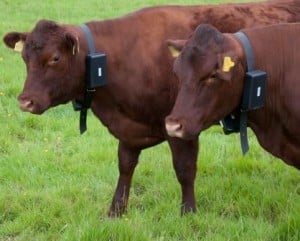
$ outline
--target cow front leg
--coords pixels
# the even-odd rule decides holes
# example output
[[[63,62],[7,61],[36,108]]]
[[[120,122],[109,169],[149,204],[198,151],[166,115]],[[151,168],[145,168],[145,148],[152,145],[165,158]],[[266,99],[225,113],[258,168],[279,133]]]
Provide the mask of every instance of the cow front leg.
[[[172,152],[173,162],[174,168],[176,172],[177,178],[181,186],[182,192],[182,200],[181,213],[182,215],[188,212],[196,212],[196,206],[194,188],[194,183],[196,175],[197,167],[198,144],[198,140],[186,141],[181,139],[175,138],[170,138],[168,141]]]
[[[119,142],[118,150],[119,166],[119,177],[117,185],[110,209],[108,213],[109,217],[118,217],[122,215],[126,210],[129,196],[129,192],[133,173],[136,166],[138,162],[138,158],[140,153],[140,149],[135,149],[128,147],[125,143]]]

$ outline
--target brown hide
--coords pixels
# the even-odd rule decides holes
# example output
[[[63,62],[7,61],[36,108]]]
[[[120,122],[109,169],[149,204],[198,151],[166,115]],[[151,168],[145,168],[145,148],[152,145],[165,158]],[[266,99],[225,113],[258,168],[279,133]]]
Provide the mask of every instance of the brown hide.
[[[141,150],[167,140],[171,149],[174,167],[182,189],[182,212],[195,211],[194,184],[198,146],[198,140],[187,141],[169,137],[166,133],[164,125],[164,118],[171,111],[178,90],[177,79],[172,72],[173,59],[166,46],[166,39],[186,39],[199,23],[212,23],[222,31],[233,32],[245,27],[274,23],[299,21],[300,15],[300,3],[296,1],[271,1],[271,2],[240,4],[229,4],[205,6],[170,6],[146,8],[121,18],[104,21],[96,21],[87,23],[91,30],[98,50],[106,53],[108,62],[108,82],[107,86],[97,89],[92,105],[92,111],[120,142],[118,151],[120,176],[110,210],[109,214],[113,216],[122,214],[126,210],[132,176]],[[3,40],[9,47],[14,48],[15,44],[19,39],[26,40],[22,55],[27,67],[27,77],[23,91],[19,97],[20,107],[25,111],[40,114],[49,108],[76,98],[82,99],[84,78],[84,59],[87,52],[86,41],[81,30],[78,26],[66,25],[60,25],[47,21],[40,21],[31,33],[8,33]]]
[[[263,28],[250,30],[244,30],[254,47],[253,49],[257,68],[262,69],[268,73],[266,103],[264,108],[249,114],[249,125],[255,133],[261,145],[269,152],[285,161],[287,163],[300,169],[300,130],[299,126],[300,120],[300,107],[298,103],[300,92],[299,70],[300,62],[300,55],[299,51],[300,39],[300,24],[284,24],[267,28]]]
[[[211,26],[205,25],[200,25],[188,41],[174,65],[174,69],[181,82],[177,99],[172,112],[166,119],[166,125],[170,135],[187,139],[199,134],[203,130],[211,125],[216,121],[224,118],[239,107],[243,90],[243,77],[246,71],[246,57],[242,45],[237,37],[231,34],[223,34]],[[241,30],[247,35],[252,46],[255,64],[255,69],[262,70],[267,73],[266,100],[263,108],[250,111],[248,115],[248,124],[253,130],[262,146],[268,151],[288,164],[300,169],[300,142],[299,138],[300,132],[299,124],[300,120],[300,107],[297,101],[300,94],[299,72],[300,58],[299,48],[300,40],[300,23],[288,23]],[[200,41],[202,35],[207,36],[207,41]],[[227,62],[223,58],[227,58]]]

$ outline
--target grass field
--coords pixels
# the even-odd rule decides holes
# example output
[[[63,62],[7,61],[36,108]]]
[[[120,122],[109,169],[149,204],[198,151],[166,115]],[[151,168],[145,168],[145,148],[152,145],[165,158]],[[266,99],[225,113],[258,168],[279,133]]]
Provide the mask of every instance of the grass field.
[[[51,109],[41,116],[20,112],[16,98],[22,89],[25,76],[25,67],[19,55],[8,49],[0,41],[0,241],[76,241],[167,241],[178,240],[189,241],[202,240],[275,241],[300,241],[300,172],[268,154],[260,148],[254,136],[250,132],[250,151],[245,157],[241,156],[238,135],[225,136],[219,127],[212,128],[202,134],[200,138],[201,143],[196,184],[196,194],[198,205],[198,214],[180,217],[179,213],[181,196],[179,187],[171,162],[170,151],[165,143],[144,151],[140,158],[140,163],[135,171],[129,204],[128,214],[119,219],[108,219],[106,215],[115,187],[118,175],[117,160],[117,142],[93,115],[89,114],[88,123],[88,132],[80,137],[78,130],[78,113],[74,112],[70,104]],[[0,32],[1,40],[5,33],[13,30],[22,31],[29,31],[38,20],[44,18],[66,23],[80,24],[89,20],[111,18],[125,14],[144,6],[170,3],[166,0],[137,0],[125,1],[117,0],[105,1],[101,0],[21,1],[0,0]],[[171,3],[184,4],[217,3],[222,1],[175,0]]]

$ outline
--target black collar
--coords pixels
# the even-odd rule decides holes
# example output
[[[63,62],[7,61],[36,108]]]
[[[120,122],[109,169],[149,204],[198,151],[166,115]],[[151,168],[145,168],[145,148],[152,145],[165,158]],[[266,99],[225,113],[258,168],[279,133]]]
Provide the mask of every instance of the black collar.
[[[253,51],[249,40],[247,36],[242,32],[238,32],[234,34],[241,42],[243,46],[245,52],[247,64],[247,71],[249,72],[254,70],[254,60]],[[239,123],[240,129],[240,139],[242,151],[244,155],[248,152],[249,148],[247,133],[247,111],[242,109],[241,108],[240,119],[240,125]]]
[[[85,61],[86,68],[85,79],[85,88],[84,97],[83,101],[77,100],[76,99],[72,101],[74,110],[76,111],[80,111],[80,121],[79,125],[80,133],[83,134],[87,129],[86,121],[87,117],[87,110],[90,108],[93,97],[97,87],[100,87],[106,84],[106,55],[103,53],[97,53],[94,42],[93,37],[90,30],[87,25],[83,24],[79,26],[82,29],[88,45],[88,54]]]
[[[224,118],[221,122],[225,134],[230,134],[236,132],[240,132],[240,137],[241,147],[244,155],[249,149],[248,139],[247,134],[247,115],[248,111],[257,109],[263,106],[264,102],[265,93],[266,73],[259,70],[255,70],[255,64],[252,47],[250,42],[247,36],[242,32],[238,32],[234,34],[240,41],[242,43],[246,58],[247,66],[247,70],[245,74],[244,81],[244,87],[242,99],[241,103],[238,109],[234,112]]]

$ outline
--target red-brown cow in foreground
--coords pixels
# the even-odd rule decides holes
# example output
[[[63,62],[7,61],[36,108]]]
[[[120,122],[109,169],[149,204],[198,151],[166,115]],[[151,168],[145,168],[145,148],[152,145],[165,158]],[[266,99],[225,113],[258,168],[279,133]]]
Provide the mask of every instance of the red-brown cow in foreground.
[[[118,154],[120,175],[109,213],[110,216],[120,215],[126,210],[132,176],[142,149],[153,146],[167,140],[171,149],[174,167],[182,189],[182,212],[195,211],[194,182],[196,171],[196,164],[198,149],[198,143],[196,139],[189,141],[169,137],[165,131],[164,119],[172,109],[178,89],[177,80],[172,71],[173,58],[167,50],[166,39],[186,39],[200,23],[211,23],[223,31],[233,32],[245,27],[283,22],[294,22],[300,20],[300,2],[290,0],[243,4],[229,4],[205,6],[170,6],[146,8],[121,18],[104,21],[96,21],[87,23],[93,35],[97,50],[107,54],[107,85],[97,89],[91,107],[92,111],[119,141]],[[39,21],[31,32],[11,32],[4,37],[4,41],[8,47],[13,48],[19,40],[25,41],[22,56],[27,68],[27,76],[23,91],[18,98],[21,109],[37,114],[41,114],[49,108],[76,99],[81,99],[84,93],[85,59],[87,52],[87,45],[86,40],[80,27],[75,25],[60,25],[50,21]]]
[[[189,139],[195,139],[199,133],[210,126],[216,121],[220,120],[239,108],[243,92],[244,78],[247,68],[244,48],[239,39],[233,34],[223,34],[212,26],[204,24],[199,26],[187,42],[174,64],[174,70],[181,82],[177,99],[171,114],[166,119],[166,125],[169,135]],[[255,69],[264,70],[267,74],[265,105],[261,108],[248,112],[248,126],[252,128],[262,146],[268,151],[293,166],[300,169],[300,106],[298,102],[300,94],[300,54],[299,50],[300,42],[300,24],[295,23],[291,24],[282,24],[242,30],[248,38],[252,46],[255,65]],[[228,65],[228,58],[231,63]]]

